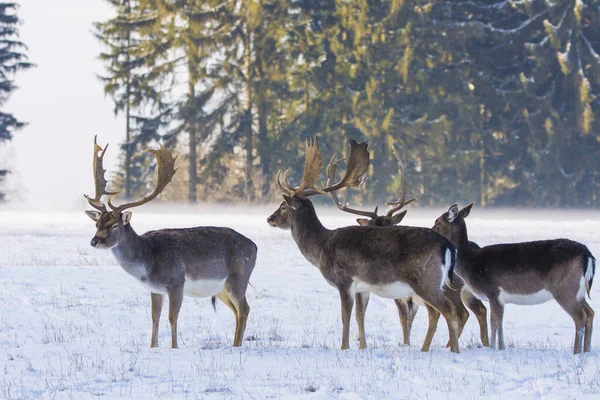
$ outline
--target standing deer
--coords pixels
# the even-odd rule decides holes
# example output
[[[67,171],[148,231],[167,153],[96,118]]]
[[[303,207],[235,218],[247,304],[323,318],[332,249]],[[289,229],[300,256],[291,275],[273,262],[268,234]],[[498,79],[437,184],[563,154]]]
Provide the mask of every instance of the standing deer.
[[[386,298],[396,299],[416,294],[428,304],[440,311],[447,321],[452,352],[459,352],[456,308],[444,295],[441,288],[444,282],[452,277],[456,252],[454,247],[449,241],[427,228],[407,227],[373,227],[351,226],[330,230],[323,227],[308,196],[330,193],[346,187],[356,187],[362,183],[369,163],[367,144],[350,140],[351,148],[345,175],[340,181],[320,189],[313,187],[320,176],[322,160],[319,150],[313,140],[306,143],[304,174],[299,187],[291,187],[285,175],[277,174],[276,182],[283,193],[284,200],[280,206],[267,220],[271,226],[290,231],[299,249],[309,262],[318,268],[328,283],[338,289],[341,301],[342,321],[342,349],[349,349],[349,325],[355,294],[360,293],[364,303],[358,305],[356,312],[359,330],[359,348],[366,348],[364,324],[365,309],[363,305],[367,303],[370,293]],[[429,351],[429,343],[424,343],[422,350]]]
[[[158,174],[156,186],[150,194],[139,200],[115,206],[111,203],[113,193],[106,191],[107,182],[104,177],[103,158],[108,145],[104,149],[96,143],[95,137],[93,166],[96,193],[94,198],[85,195],[90,205],[99,211],[85,211],[96,224],[97,231],[90,243],[94,248],[110,249],[121,267],[150,291],[152,307],[152,324],[151,347],[157,347],[159,322],[165,293],[169,300],[169,320],[171,328],[171,347],[177,349],[177,319],[184,296],[199,297],[212,297],[213,305],[216,297],[228,306],[236,315],[236,327],[233,346],[241,346],[250,308],[245,297],[247,286],[256,261],[257,247],[251,240],[231,229],[222,227],[200,227],[151,231],[139,236],[130,225],[131,212],[126,210],[149,202],[161,193],[176,172],[174,165],[175,160],[169,150],[147,150],[156,157]],[[110,212],[101,200],[102,195],[109,195],[108,204]]]
[[[406,214],[407,210],[395,214],[416,199],[406,200],[406,183],[403,162],[395,148],[393,153],[397,160],[398,164],[400,184],[400,195],[397,201],[385,203],[391,207],[385,215],[378,215],[378,207],[372,212],[349,208],[347,203],[342,205],[334,191],[329,194],[339,209],[345,212],[366,217],[357,219],[360,226],[394,226],[401,222]],[[480,329],[480,336],[483,346],[489,347],[487,320],[487,311],[482,302],[478,299],[466,288],[462,279],[455,274],[451,289],[444,284],[444,291],[446,295],[453,303],[457,310],[459,326],[458,334],[459,338],[470,315],[463,304],[473,311],[479,323]],[[404,344],[410,345],[410,333],[414,319],[418,310],[418,303],[422,303],[420,299],[411,296],[394,300],[397,307],[402,328]],[[424,304],[428,310],[429,322],[425,342],[431,341],[436,331],[440,313],[431,306]],[[338,166],[344,159],[333,162],[333,157],[327,168],[327,185],[335,180],[336,171]],[[356,299],[357,304],[362,304],[366,310],[367,303],[361,298],[361,294],[357,292]],[[479,248],[477,244],[470,241],[470,245]]]
[[[586,291],[589,296],[595,271],[595,259],[585,245],[566,239],[559,239],[517,243],[499,244],[476,249],[469,245],[465,219],[469,214],[473,203],[459,211],[457,203],[453,205],[435,221],[434,230],[448,238],[457,246],[459,261],[456,268],[456,273],[463,278],[476,297],[489,302],[491,314],[491,347],[495,348],[497,343],[500,350],[505,349],[503,330],[504,304],[532,305],[540,304],[553,299],[574,319],[575,327],[574,355],[583,351],[588,353],[591,349],[591,340],[594,312],[585,299]]]

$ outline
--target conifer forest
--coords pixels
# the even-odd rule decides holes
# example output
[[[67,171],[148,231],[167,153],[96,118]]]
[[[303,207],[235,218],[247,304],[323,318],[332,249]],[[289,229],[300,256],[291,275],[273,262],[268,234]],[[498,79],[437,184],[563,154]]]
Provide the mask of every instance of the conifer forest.
[[[180,172],[166,196],[174,200],[242,202],[267,202],[279,199],[274,179],[278,170],[292,169],[288,180],[298,182],[305,139],[316,136],[325,157],[347,147],[347,139],[365,140],[370,144],[371,162],[366,185],[346,195],[354,203],[381,202],[395,197],[398,190],[398,165],[392,149],[397,148],[405,166],[408,192],[422,206],[445,204],[456,200],[476,202],[479,206],[598,207],[600,192],[600,0],[467,0],[449,1],[291,0],[106,0],[115,12],[110,19],[98,21],[90,29],[103,46],[99,56],[105,93],[114,103],[114,113],[125,116],[118,173],[112,180],[128,199],[145,192],[151,184],[153,157],[142,150],[159,143],[180,153]],[[5,40],[2,46],[2,102],[12,89],[10,75],[32,64],[22,61],[18,41]],[[13,3],[2,3],[3,37],[12,37],[16,16]],[[10,115],[1,114],[0,140],[7,140],[22,123]]]

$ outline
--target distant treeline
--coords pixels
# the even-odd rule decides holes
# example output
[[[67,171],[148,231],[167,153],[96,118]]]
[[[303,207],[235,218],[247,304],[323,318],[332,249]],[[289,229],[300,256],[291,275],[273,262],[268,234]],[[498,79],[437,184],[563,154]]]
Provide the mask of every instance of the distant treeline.
[[[273,179],[277,171],[292,167],[288,180],[299,182],[305,139],[315,135],[324,156],[347,151],[347,137],[369,142],[372,156],[368,180],[362,189],[347,195],[353,204],[380,203],[398,196],[398,165],[391,151],[396,144],[405,163],[408,194],[423,206],[458,201],[501,206],[598,207],[600,192],[600,0],[371,1],[367,0],[206,0],[106,0],[115,8],[114,18],[96,23],[94,32],[105,45],[103,54],[105,93],[114,99],[116,112],[126,115],[120,171],[112,183],[123,188],[129,197],[145,192],[152,177],[152,158],[141,150],[158,142],[181,153],[181,168],[168,196],[195,200],[274,201],[279,193]]]

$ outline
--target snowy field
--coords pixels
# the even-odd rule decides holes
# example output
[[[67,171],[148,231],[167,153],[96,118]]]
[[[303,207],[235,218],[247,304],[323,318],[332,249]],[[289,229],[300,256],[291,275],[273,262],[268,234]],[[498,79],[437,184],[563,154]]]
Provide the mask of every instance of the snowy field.
[[[134,212],[132,224],[139,234],[151,229],[205,225],[229,226],[252,239],[259,247],[258,259],[247,295],[251,310],[242,348],[231,348],[235,324],[232,312],[219,301],[214,314],[209,299],[185,298],[179,318],[179,349],[170,349],[170,332],[165,310],[161,324],[159,349],[150,349],[150,295],[117,265],[110,252],[94,249],[88,244],[96,229],[82,211],[69,213],[0,212],[0,399],[180,399],[221,398],[399,399],[556,398],[600,398],[600,330],[593,338],[593,352],[577,356],[572,355],[574,328],[571,318],[554,302],[532,307],[507,306],[505,316],[506,352],[479,348],[478,325],[472,314],[460,340],[461,354],[452,354],[444,346],[448,338],[446,323],[441,319],[430,353],[419,351],[426,332],[427,312],[421,307],[414,323],[410,347],[404,346],[394,301],[372,296],[366,318],[368,350],[358,350],[357,328],[353,319],[351,349],[342,352],[339,295],[301,255],[288,232],[267,226],[266,218],[277,207],[243,208],[173,206],[158,208],[146,207]],[[501,242],[567,237],[585,243],[600,259],[600,212],[484,212],[475,208],[468,219],[471,239],[483,245]],[[425,210],[410,209],[405,224],[429,227],[444,208]],[[353,216],[323,207],[317,210],[324,224],[331,228],[355,223]],[[596,278],[590,304],[595,308],[599,327],[600,278]]]

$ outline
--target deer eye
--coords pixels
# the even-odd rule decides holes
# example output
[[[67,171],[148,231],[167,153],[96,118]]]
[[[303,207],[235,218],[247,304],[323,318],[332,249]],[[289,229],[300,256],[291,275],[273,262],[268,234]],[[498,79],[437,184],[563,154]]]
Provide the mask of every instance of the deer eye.
[[[119,225],[117,224],[115,224],[111,226],[110,229],[114,230],[114,229],[118,228]]]

